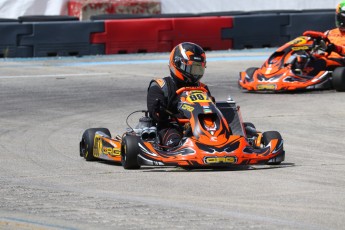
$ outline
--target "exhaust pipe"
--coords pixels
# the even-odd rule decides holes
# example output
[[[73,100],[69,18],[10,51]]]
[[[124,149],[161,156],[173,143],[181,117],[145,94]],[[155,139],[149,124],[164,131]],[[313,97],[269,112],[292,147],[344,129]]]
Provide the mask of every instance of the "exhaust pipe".
[[[149,128],[149,138],[151,139],[155,139],[157,136],[157,128],[153,126]]]
[[[142,140],[146,141],[155,139],[157,136],[157,128],[153,126],[152,127],[148,128],[150,127],[144,127],[142,132],[141,135]]]

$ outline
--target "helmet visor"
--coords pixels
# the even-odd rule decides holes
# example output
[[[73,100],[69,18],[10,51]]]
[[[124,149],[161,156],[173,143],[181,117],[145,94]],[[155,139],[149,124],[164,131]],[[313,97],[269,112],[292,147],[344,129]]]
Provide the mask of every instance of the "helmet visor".
[[[336,16],[336,26],[339,28],[344,29],[345,27],[345,12],[343,11],[341,12],[339,12]]]
[[[206,63],[202,62],[189,61],[188,64],[186,64],[182,62],[180,68],[186,72],[187,73],[194,76],[202,76],[204,74],[205,70],[205,64]]]

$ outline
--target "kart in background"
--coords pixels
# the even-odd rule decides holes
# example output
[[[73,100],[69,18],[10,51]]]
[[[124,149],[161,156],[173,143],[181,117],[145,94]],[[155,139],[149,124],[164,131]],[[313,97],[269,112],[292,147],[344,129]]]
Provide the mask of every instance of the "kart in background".
[[[329,53],[326,52],[327,46],[330,42],[326,36],[322,37],[316,37],[311,34],[308,36],[301,36],[285,44],[276,50],[264,63],[260,68],[251,67],[241,73],[238,81],[239,87],[248,91],[272,91],[276,92],[283,91],[309,90],[318,89],[330,89],[334,88],[338,91],[345,91],[345,73],[344,60],[329,58]]]
[[[125,169],[139,169],[142,165],[157,166],[178,166],[184,168],[212,168],[236,165],[269,164],[279,164],[284,161],[285,155],[282,138],[278,131],[258,132],[252,123],[242,123],[239,106],[232,100],[214,103],[208,95],[207,90],[201,87],[187,87],[176,91],[180,97],[178,108],[183,118],[174,117],[174,123],[183,129],[183,137],[178,146],[172,148],[161,145],[153,122],[146,110],[134,112],[143,112],[144,116],[139,119],[139,123],[133,128],[126,123],[129,127],[122,137],[112,138],[108,128],[92,128],[85,131],[80,142],[80,156],[89,161],[99,159],[114,161],[122,164]]]

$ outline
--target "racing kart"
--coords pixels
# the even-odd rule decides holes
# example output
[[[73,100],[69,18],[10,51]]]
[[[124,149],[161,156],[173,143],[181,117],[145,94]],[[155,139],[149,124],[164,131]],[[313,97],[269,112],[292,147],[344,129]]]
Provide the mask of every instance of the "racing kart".
[[[344,66],[345,60],[330,58],[326,47],[331,43],[326,36],[322,37],[316,36],[314,31],[306,31],[303,36],[298,37],[278,48],[264,63],[260,68],[253,67],[249,68],[245,71],[241,72],[238,82],[240,88],[249,91],[288,91],[322,89],[330,89],[334,88],[338,91],[345,91],[345,68]]]
[[[100,159],[114,161],[122,164],[125,169],[139,169],[142,165],[157,166],[176,166],[184,168],[214,168],[235,165],[269,164],[277,165],[284,161],[285,153],[283,146],[283,140],[278,131],[259,132],[252,123],[241,121],[240,109],[232,99],[226,101],[214,103],[204,87],[186,87],[176,91],[179,96],[178,109],[182,116],[172,116],[172,122],[183,130],[183,137],[177,146],[171,147],[162,145],[157,134],[156,126],[145,110],[132,112],[140,112],[144,114],[139,120],[138,124],[133,128],[128,124],[128,117],[126,122],[129,127],[123,135],[112,138],[108,128],[92,128],[85,131],[80,142],[80,156],[89,161]]]

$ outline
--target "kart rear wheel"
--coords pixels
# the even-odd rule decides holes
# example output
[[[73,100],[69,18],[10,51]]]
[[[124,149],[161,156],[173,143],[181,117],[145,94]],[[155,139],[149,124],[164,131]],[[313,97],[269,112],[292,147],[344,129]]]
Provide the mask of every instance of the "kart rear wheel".
[[[279,132],[275,131],[268,131],[263,133],[262,140],[263,145],[266,146],[270,143],[271,140],[275,139],[282,140],[282,138]],[[283,151],[283,153],[279,155],[274,158],[270,159],[270,162],[266,163],[269,165],[279,165],[283,161],[285,157],[285,153]]]
[[[138,145],[138,137],[136,136],[127,135],[122,139],[121,152],[121,160],[122,166],[126,169],[139,169],[140,167],[137,158],[140,151],[140,149]]]
[[[93,161],[98,159],[93,156],[94,138],[95,134],[97,131],[101,131],[102,132],[110,137],[111,137],[110,131],[106,128],[92,128],[85,130],[85,131],[82,136],[82,138],[80,142],[80,156],[85,158],[86,161]]]
[[[332,83],[333,87],[336,91],[343,92],[345,91],[345,67],[338,67],[333,71],[332,78]]]

